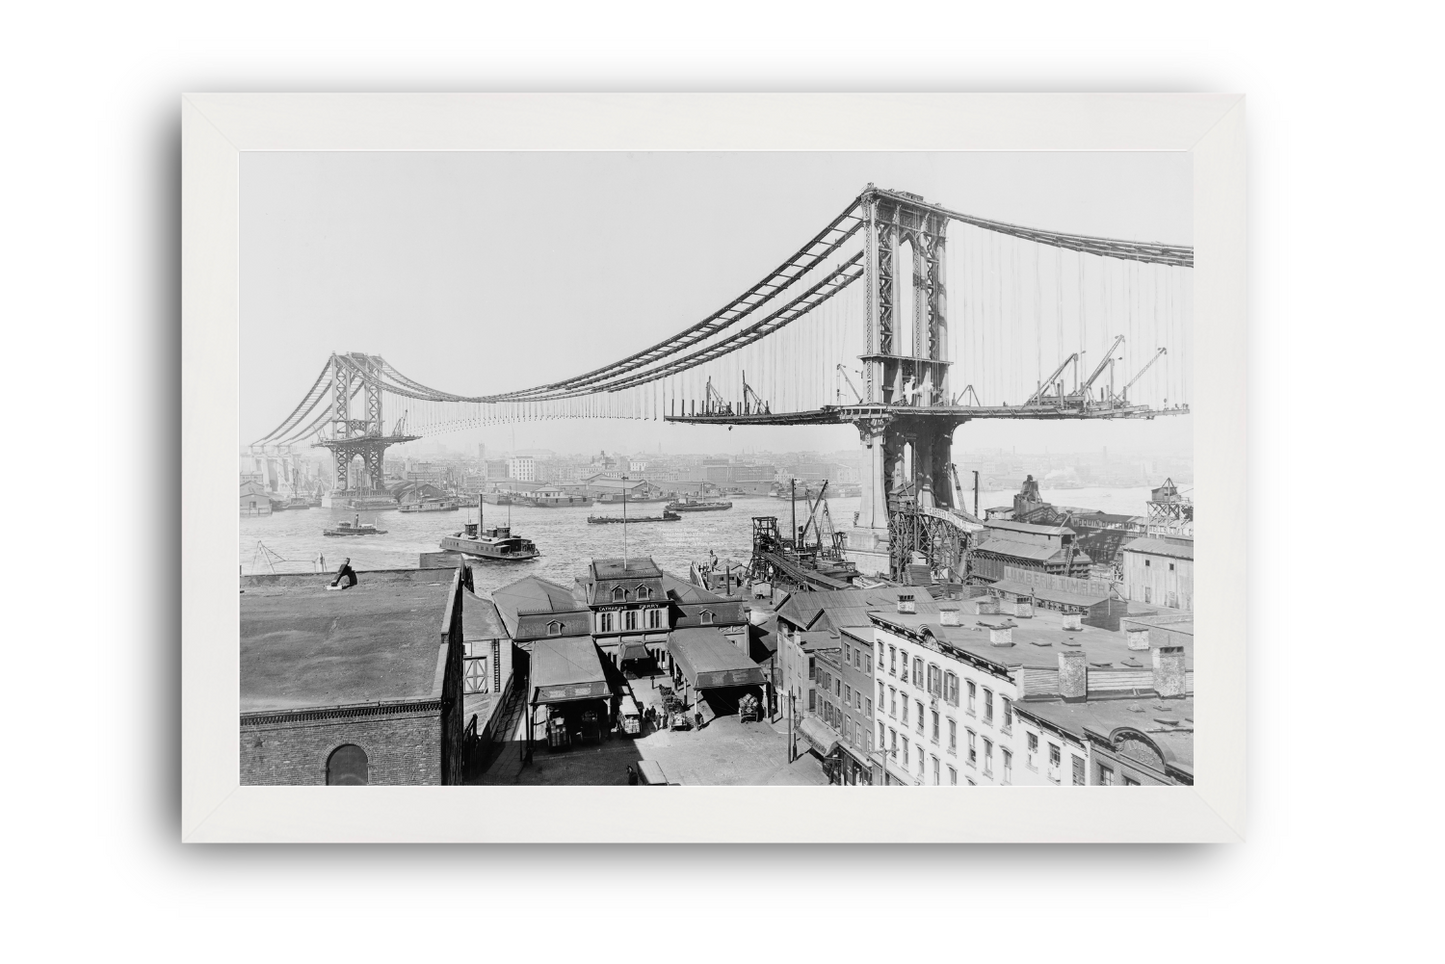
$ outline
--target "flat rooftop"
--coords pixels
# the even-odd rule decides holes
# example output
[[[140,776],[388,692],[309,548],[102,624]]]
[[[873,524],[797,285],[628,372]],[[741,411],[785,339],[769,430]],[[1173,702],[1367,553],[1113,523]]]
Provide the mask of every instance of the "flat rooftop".
[[[1083,651],[1091,669],[1152,670],[1152,656],[1149,650],[1129,650],[1125,633],[1087,626],[1075,631],[1063,631],[1059,614],[1048,611],[1030,618],[1019,618],[1003,615],[978,615],[958,612],[958,626],[941,626],[937,614],[903,614],[879,611],[872,614],[879,621],[920,632],[926,628],[937,639],[975,656],[1008,667],[1057,670],[1059,652]],[[990,625],[998,625],[1012,621],[1012,645],[996,646],[990,643]],[[1184,643],[1186,668],[1192,670],[1192,643]]]
[[[240,599],[240,712],[278,711],[433,698],[441,694],[442,623],[455,570],[415,570],[405,579],[391,579],[383,572],[358,572],[359,584],[345,591],[327,591],[328,578],[320,575],[288,583],[245,587]]]

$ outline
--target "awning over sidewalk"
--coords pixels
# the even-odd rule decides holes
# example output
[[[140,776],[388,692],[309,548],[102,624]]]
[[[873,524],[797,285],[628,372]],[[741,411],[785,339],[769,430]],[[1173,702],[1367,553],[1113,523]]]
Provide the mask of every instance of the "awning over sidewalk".
[[[617,655],[619,661],[645,659],[650,655],[646,642],[640,640],[625,640],[618,644]]]
[[[716,628],[692,628],[673,631],[669,636],[668,649],[678,668],[693,687],[700,690],[726,687],[749,686],[762,686],[765,681],[763,670],[739,648],[731,643]]]
[[[805,741],[817,752],[824,757],[831,754],[838,743],[837,737],[832,730],[819,720],[811,717],[803,717],[798,726],[798,734]]]
[[[564,637],[536,640],[531,656],[531,671],[534,703],[557,703],[577,700],[607,698],[612,694],[594,642],[591,637]]]

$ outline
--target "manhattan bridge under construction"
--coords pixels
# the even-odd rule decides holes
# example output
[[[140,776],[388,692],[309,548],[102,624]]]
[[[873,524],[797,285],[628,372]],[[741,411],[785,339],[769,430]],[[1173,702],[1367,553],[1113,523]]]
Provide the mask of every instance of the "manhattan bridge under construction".
[[[380,488],[385,448],[427,436],[500,424],[549,419],[627,419],[722,425],[854,425],[864,454],[861,506],[853,525],[844,529],[837,550],[863,572],[894,575],[914,560],[957,568],[980,522],[967,508],[951,453],[955,429],[974,419],[1145,419],[1187,413],[1191,396],[1192,247],[1062,233],[973,217],[907,192],[869,185],[817,234],[740,293],[703,319],[680,319],[676,334],[598,368],[545,384],[494,391],[488,386],[457,386],[457,393],[431,388],[399,372],[380,356],[357,351],[332,354],[292,412],[251,447],[258,455],[323,445],[335,455],[335,493],[347,490],[352,462],[362,460],[362,487]]]

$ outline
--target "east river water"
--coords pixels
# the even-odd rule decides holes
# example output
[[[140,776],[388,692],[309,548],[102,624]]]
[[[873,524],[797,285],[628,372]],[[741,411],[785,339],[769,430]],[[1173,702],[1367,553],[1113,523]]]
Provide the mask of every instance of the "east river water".
[[[331,572],[348,556],[354,569],[416,568],[420,553],[439,551],[439,539],[459,531],[466,521],[477,519],[476,506],[452,512],[405,513],[395,510],[360,513],[363,522],[374,522],[386,534],[354,537],[325,537],[322,530],[356,515],[355,511],[319,508],[281,511],[265,517],[241,517],[239,528],[240,565],[243,573],[317,571],[317,554],[324,554],[326,571]],[[587,515],[621,516],[621,504],[559,508],[510,507],[513,532],[535,542],[541,554],[536,560],[518,563],[484,562],[474,568],[477,592],[485,594],[526,574],[537,574],[569,587],[591,558],[623,556],[623,525],[589,525]],[[785,533],[790,523],[790,502],[771,498],[732,496],[729,510],[682,514],[682,521],[629,524],[626,528],[627,554],[652,557],[663,569],[685,579],[691,562],[706,561],[709,551],[745,564],[750,554],[752,516],[775,515]],[[1112,513],[1143,514],[1150,488],[1093,488],[1044,490],[1045,499],[1057,505],[1085,507]],[[839,529],[849,527],[859,506],[859,498],[828,499],[832,520]],[[1015,491],[980,492],[980,508],[1010,504]],[[628,504],[628,517],[661,515],[665,502]],[[507,524],[508,507],[487,505],[485,524]],[[799,525],[805,520],[806,504],[798,500]],[[258,543],[271,552],[258,552]]]

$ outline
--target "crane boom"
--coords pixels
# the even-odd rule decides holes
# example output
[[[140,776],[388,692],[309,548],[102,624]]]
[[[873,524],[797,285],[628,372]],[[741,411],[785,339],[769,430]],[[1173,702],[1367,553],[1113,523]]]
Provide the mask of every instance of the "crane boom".
[[[855,394],[858,404],[862,404],[863,397],[851,380],[848,375],[844,365],[840,363],[836,367],[843,381],[846,382],[851,391]],[[841,386],[838,392],[840,403],[841,401]]]
[[[1078,389],[1078,394],[1087,394],[1092,385],[1110,363],[1114,352],[1124,340],[1124,335],[1119,335],[1105,354],[1103,359],[1089,377]]]
[[[1156,352],[1134,377],[1122,389],[1121,396],[1126,399],[1129,389],[1156,363],[1159,358],[1167,353],[1166,347],[1159,347]]]
[[[1067,357],[1049,377],[1041,383],[1038,389],[1028,400],[1025,404],[1030,405],[1039,403],[1046,392],[1063,372],[1068,365],[1079,357],[1077,352]]]
[[[745,370],[742,374],[744,414],[764,412],[764,404],[758,393],[746,382],[746,375]]]

